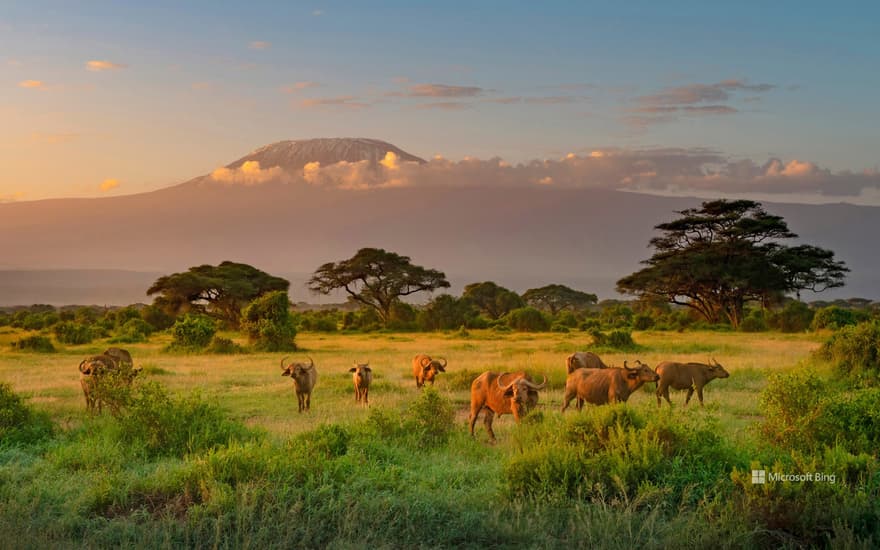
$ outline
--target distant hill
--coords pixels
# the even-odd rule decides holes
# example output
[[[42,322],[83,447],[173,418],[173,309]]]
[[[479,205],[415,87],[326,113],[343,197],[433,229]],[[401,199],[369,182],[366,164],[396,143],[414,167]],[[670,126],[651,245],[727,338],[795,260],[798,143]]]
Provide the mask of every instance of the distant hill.
[[[224,260],[241,261],[292,280],[291,296],[294,301],[318,302],[303,286],[310,272],[323,263],[349,257],[361,246],[383,247],[412,257],[414,262],[446,271],[457,293],[465,283],[490,279],[517,290],[555,282],[571,285],[606,298],[615,296],[614,281],[638,268],[640,261],[650,256],[649,242],[656,224],[673,217],[674,211],[697,205],[701,201],[595,189],[555,188],[551,186],[498,187],[410,186],[360,191],[269,182],[258,185],[179,185],[144,194],[90,199],[62,199],[0,204],[0,270],[40,270],[40,274],[20,276],[0,274],[0,304],[45,303],[79,303],[114,304],[145,300],[143,293],[157,275]],[[764,204],[769,211],[783,216],[805,242],[832,249],[852,269],[846,287],[820,295],[824,299],[858,296],[880,300],[880,260],[872,237],[880,233],[880,208],[845,205]],[[375,140],[308,140],[304,142],[282,142],[258,150],[229,166],[251,158],[297,164],[307,157],[294,144],[306,143],[328,153],[326,163],[340,157],[380,160],[389,144]],[[400,157],[418,159],[394,147]],[[77,269],[50,276],[46,271]]]

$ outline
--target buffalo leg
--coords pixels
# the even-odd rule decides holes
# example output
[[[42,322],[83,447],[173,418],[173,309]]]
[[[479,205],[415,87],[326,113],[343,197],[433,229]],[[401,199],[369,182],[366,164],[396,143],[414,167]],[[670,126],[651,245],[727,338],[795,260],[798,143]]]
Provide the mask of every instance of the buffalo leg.
[[[686,398],[685,405],[687,405],[692,397],[694,392],[695,391],[693,386],[692,386],[688,388],[688,392]]]
[[[572,399],[575,398],[575,394],[572,393],[568,391],[566,391],[563,398],[563,404],[561,408],[561,412],[564,412],[568,407]]]
[[[472,407],[471,412],[469,419],[469,431],[471,436],[474,437],[474,428],[481,409]]]
[[[496,441],[496,439],[492,426],[495,414],[492,410],[487,408],[484,418],[484,425],[489,435],[491,441]]]
[[[698,386],[696,389],[699,401],[701,406],[704,406],[703,399],[703,390],[702,386]]]
[[[307,411],[310,410],[310,393],[305,395],[305,408]]]

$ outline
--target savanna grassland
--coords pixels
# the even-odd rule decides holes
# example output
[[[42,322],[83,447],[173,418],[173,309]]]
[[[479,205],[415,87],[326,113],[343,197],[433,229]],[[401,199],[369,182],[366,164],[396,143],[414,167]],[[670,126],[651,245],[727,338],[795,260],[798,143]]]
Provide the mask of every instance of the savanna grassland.
[[[142,373],[130,412],[92,416],[86,413],[76,364],[86,355],[103,351],[107,343],[63,347],[49,354],[10,351],[9,343],[23,333],[7,328],[0,336],[0,377],[32,410],[35,434],[16,443],[0,443],[0,545],[7,548],[139,546],[144,547],[562,547],[644,548],[693,547],[875,547],[880,543],[876,452],[851,451],[832,444],[809,452],[779,442],[765,417],[761,391],[794,371],[827,377],[830,370],[812,355],[828,334],[704,332],[635,332],[636,351],[596,350],[612,366],[638,359],[652,366],[663,360],[720,361],[731,375],[705,387],[706,407],[683,406],[685,392],[672,392],[674,407],[657,407],[651,383],[623,405],[560,411],[567,354],[590,346],[586,333],[498,333],[487,330],[445,333],[299,334],[293,359],[312,357],[319,372],[310,411],[299,415],[291,379],[281,376],[280,353],[216,355],[175,354],[164,351],[169,337],[157,335],[147,343],[127,345]],[[495,420],[498,444],[490,445],[481,421],[477,423],[475,441],[466,433],[470,382],[484,370],[525,370],[538,380],[546,374],[551,389],[541,392],[539,408],[518,426],[508,414]],[[416,390],[411,370],[411,358],[421,351],[448,358],[448,366],[431,391]],[[751,484],[751,469],[761,467],[791,473],[821,471],[836,474],[836,483]],[[370,363],[374,374],[369,408],[355,404],[349,369],[354,361]]]

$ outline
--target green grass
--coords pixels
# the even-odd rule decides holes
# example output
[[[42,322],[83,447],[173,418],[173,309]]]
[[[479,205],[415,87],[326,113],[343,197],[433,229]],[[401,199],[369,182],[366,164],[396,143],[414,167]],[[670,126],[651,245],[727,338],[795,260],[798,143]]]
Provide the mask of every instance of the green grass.
[[[146,381],[161,383],[179,413],[157,416],[155,428],[138,428],[135,416],[125,421],[86,414],[76,368],[83,356],[105,348],[106,342],[61,347],[55,354],[16,353],[7,346],[0,351],[0,382],[9,383],[31,409],[55,421],[54,436],[30,444],[0,445],[0,536],[4,548],[101,547],[201,548],[324,547],[347,548],[450,547],[597,547],[608,548],[848,546],[870,548],[880,544],[876,457],[859,458],[844,454],[803,458],[813,467],[844,468],[855,477],[834,487],[776,489],[764,495],[740,483],[736,473],[780,461],[797,468],[788,450],[774,447],[759,437],[759,397],[770,374],[804,367],[821,341],[814,335],[635,332],[638,351],[600,354],[609,365],[638,359],[653,366],[663,360],[706,361],[712,355],[732,374],[705,387],[706,407],[683,406],[684,392],[672,392],[674,407],[657,408],[652,385],[636,393],[624,407],[592,407],[560,414],[566,355],[588,348],[589,336],[579,334],[525,334],[472,330],[468,334],[299,334],[293,360],[310,355],[319,371],[310,412],[298,414],[292,382],[278,368],[282,354],[193,355],[164,353],[167,335],[128,346]],[[539,410],[518,426],[508,414],[494,420],[498,443],[490,446],[480,421],[474,440],[467,433],[470,382],[484,370],[517,371],[548,377],[550,389],[541,392]],[[416,353],[446,356],[448,372],[438,376],[434,393],[416,390],[410,363]],[[375,376],[368,408],[355,404],[349,366],[369,360]],[[175,433],[172,442],[154,443],[153,435]],[[140,406],[145,418],[157,413],[146,400]],[[449,406],[452,421],[434,418]],[[769,519],[755,515],[765,505]],[[0,334],[11,342],[21,334]]]

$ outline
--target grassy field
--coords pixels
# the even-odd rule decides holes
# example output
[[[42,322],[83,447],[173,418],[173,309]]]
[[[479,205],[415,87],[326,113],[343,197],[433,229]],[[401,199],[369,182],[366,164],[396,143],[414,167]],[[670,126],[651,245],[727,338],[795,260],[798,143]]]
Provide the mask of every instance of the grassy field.
[[[478,330],[468,334],[299,334],[293,359],[312,357],[319,372],[310,412],[299,415],[291,380],[280,375],[281,354],[175,355],[162,351],[168,342],[159,335],[146,344],[127,345],[147,380],[159,382],[176,396],[197,392],[201,400],[218,407],[231,422],[251,428],[247,435],[189,453],[144,453],[117,432],[109,415],[94,419],[86,413],[76,365],[83,356],[104,350],[106,343],[62,347],[57,354],[12,353],[8,344],[18,333],[0,333],[0,382],[8,383],[37,410],[46,412],[58,428],[51,440],[26,448],[0,448],[0,535],[4,547],[126,546],[177,547],[396,547],[505,546],[700,547],[799,546],[806,543],[869,547],[878,542],[859,531],[859,518],[843,517],[812,538],[738,512],[756,495],[739,486],[734,470],[746,471],[754,461],[789,460],[788,453],[769,447],[757,434],[762,418],[758,400],[770,374],[804,367],[823,338],[814,334],[699,332],[634,332],[638,351],[599,353],[612,366],[637,359],[652,366],[663,360],[719,361],[732,375],[705,387],[706,407],[683,406],[685,392],[673,392],[674,408],[658,410],[651,383],[622,406],[560,412],[567,354],[588,348],[589,337],[582,333],[502,334]],[[495,421],[498,445],[490,445],[480,422],[475,441],[466,436],[470,381],[484,370],[523,371],[551,381],[532,420],[518,427],[509,415]],[[420,351],[448,358],[448,367],[435,386],[441,402],[450,404],[454,420],[448,438],[434,445],[407,435],[412,419],[438,405],[415,388],[410,361]],[[369,407],[355,405],[349,368],[354,361],[370,362],[374,375]],[[610,422],[616,426],[597,452],[572,445],[569,435]],[[586,464],[587,459],[608,465],[608,476],[597,478],[552,470],[560,464]],[[651,467],[686,478],[666,484],[650,476]],[[701,439],[711,440],[711,456],[696,448]],[[853,496],[873,489],[852,484]],[[865,507],[866,518],[876,517],[876,508]],[[618,441],[623,454],[616,456],[611,441]]]

